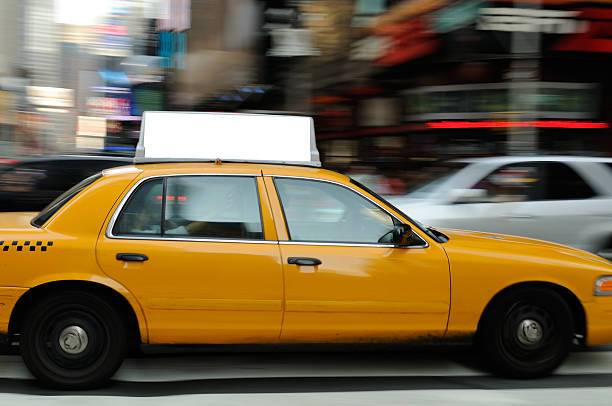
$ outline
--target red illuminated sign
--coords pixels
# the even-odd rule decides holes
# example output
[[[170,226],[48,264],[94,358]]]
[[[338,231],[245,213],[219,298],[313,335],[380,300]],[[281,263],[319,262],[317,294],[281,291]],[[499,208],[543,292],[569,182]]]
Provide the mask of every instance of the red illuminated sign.
[[[548,128],[584,129],[591,128],[609,128],[609,124],[602,122],[576,121],[562,121],[558,120],[556,121],[470,121],[452,121],[430,122],[426,123],[427,128],[438,129],[456,129],[479,128],[502,128],[525,127]]]
[[[588,28],[585,32],[569,35],[554,45],[552,49],[560,51],[595,52],[607,53],[612,52],[612,10],[608,9],[592,8],[586,8],[581,10],[580,15],[576,18],[592,20],[588,24]]]

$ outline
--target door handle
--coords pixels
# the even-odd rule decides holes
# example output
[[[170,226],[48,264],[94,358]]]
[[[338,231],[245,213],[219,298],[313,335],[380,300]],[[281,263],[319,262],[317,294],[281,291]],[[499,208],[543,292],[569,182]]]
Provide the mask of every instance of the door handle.
[[[116,259],[122,261],[130,261],[143,262],[148,260],[147,256],[143,254],[131,253],[117,253],[116,255]]]
[[[322,263],[320,259],[315,258],[301,257],[289,257],[288,260],[288,264],[302,265],[309,266],[314,266],[319,265]]]

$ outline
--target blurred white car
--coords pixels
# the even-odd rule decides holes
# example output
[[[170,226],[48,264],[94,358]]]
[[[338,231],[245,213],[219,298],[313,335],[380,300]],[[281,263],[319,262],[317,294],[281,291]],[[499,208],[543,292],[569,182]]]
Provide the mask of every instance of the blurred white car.
[[[408,215],[430,226],[437,227],[468,229],[496,233],[510,234],[557,242],[594,252],[608,259],[612,259],[612,159],[600,158],[553,156],[513,156],[470,159],[448,162],[444,165],[430,168],[428,181],[407,195],[388,198],[391,202]]]

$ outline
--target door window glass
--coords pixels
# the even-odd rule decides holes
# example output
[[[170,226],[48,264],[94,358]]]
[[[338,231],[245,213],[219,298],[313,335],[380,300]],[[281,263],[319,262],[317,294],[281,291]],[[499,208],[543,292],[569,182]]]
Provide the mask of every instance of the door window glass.
[[[521,163],[500,167],[471,187],[474,190],[480,191],[481,195],[479,201],[492,203],[536,200],[541,187],[542,181],[541,166],[536,163]]]
[[[113,234],[118,235],[132,235],[161,236],[161,224],[163,184],[163,179],[158,178],[156,179],[147,181],[140,185],[138,189],[133,193],[119,216],[113,230]]]
[[[181,176],[179,177],[168,177],[167,182],[164,234],[170,237],[179,236],[218,238],[253,239],[263,239],[263,233],[256,180],[252,177],[222,176]]]
[[[345,187],[331,183],[311,180],[283,178],[276,178],[275,183],[283,209],[290,239],[296,241],[364,243],[390,243],[392,239],[392,232],[394,225],[394,219],[386,212],[362,196]]]
[[[546,188],[541,200],[560,200],[583,199],[589,198],[595,196],[595,192],[574,169],[565,164],[558,162],[549,162],[545,164],[546,166]]]

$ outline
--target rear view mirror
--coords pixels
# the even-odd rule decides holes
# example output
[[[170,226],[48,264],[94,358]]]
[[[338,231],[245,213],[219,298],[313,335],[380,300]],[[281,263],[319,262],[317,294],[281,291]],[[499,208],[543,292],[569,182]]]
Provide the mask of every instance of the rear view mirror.
[[[394,226],[392,233],[393,233],[393,239],[392,241],[394,245],[399,246],[403,246],[408,245],[408,243],[412,234],[412,231],[410,226],[406,224],[399,224]]]
[[[452,189],[450,193],[452,200],[452,202],[457,204],[462,203],[481,203],[487,201],[487,191],[484,189]]]

